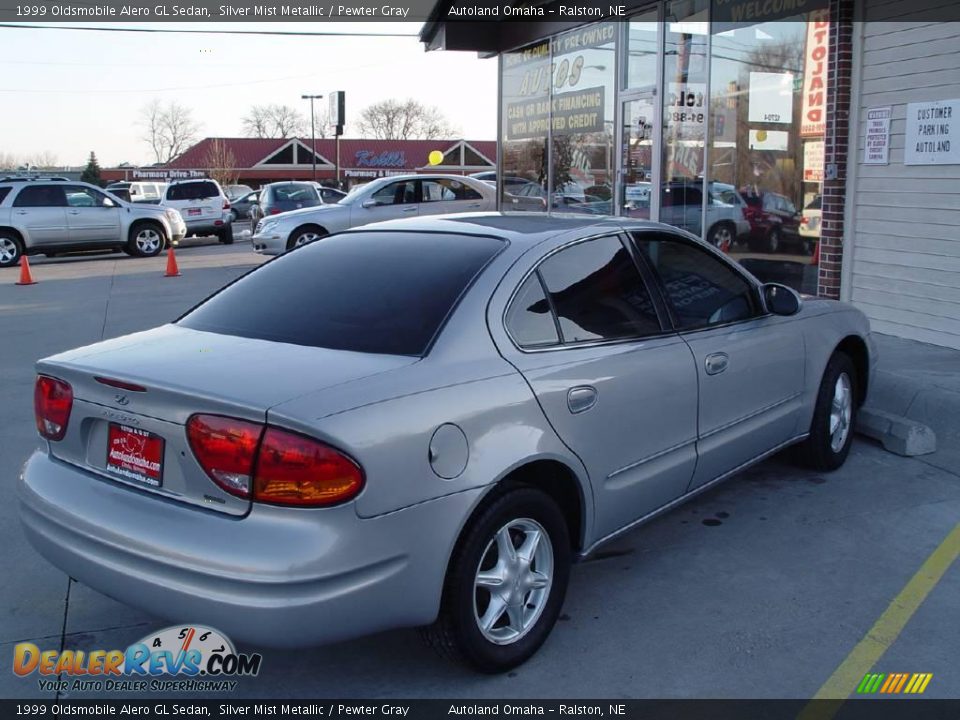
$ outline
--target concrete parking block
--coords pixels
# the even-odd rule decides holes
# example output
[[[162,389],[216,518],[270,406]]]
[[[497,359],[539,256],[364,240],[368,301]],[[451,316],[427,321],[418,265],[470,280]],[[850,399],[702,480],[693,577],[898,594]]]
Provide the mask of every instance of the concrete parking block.
[[[934,453],[937,448],[936,435],[931,428],[922,423],[868,406],[861,408],[857,416],[856,428],[858,432],[881,442],[888,451],[905,456],[914,456]]]

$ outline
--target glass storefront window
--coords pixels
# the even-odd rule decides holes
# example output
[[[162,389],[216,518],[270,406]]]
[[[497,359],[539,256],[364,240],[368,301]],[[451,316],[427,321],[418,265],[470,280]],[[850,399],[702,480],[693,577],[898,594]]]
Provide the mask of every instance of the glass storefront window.
[[[711,37],[710,185],[718,190],[716,207],[733,216],[727,227],[737,226],[730,253],[762,280],[782,282],[802,291],[815,291],[816,271],[809,258],[819,238],[819,213],[815,210],[819,196],[822,170],[826,68],[826,11],[814,11],[805,16],[718,32]]]
[[[543,212],[547,211],[549,153],[548,148],[548,136],[552,79],[549,42],[545,42],[516,52],[506,53],[502,56],[501,63],[501,171],[498,188],[501,209],[508,210]]]
[[[614,141],[615,53],[617,29],[615,23],[600,23],[559,35],[552,40],[553,75],[552,116],[551,209],[560,212],[606,215],[612,212],[615,148]]]
[[[663,129],[662,180],[660,188],[660,221],[700,235],[702,231],[703,181],[707,112],[708,48],[708,0],[672,0],[667,3],[664,30],[663,81]]]
[[[626,87],[632,89],[655,89],[657,84],[658,36],[657,10],[653,10],[635,17],[628,22],[627,37],[627,58]]]

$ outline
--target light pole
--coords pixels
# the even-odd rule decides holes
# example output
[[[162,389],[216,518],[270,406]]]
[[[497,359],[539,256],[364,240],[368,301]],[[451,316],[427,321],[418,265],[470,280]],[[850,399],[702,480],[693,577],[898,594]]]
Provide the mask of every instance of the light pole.
[[[314,100],[322,99],[324,95],[312,95],[304,94],[301,98],[310,101],[311,113],[311,142],[312,164],[312,178],[315,183],[317,179],[316,164],[315,133]]]

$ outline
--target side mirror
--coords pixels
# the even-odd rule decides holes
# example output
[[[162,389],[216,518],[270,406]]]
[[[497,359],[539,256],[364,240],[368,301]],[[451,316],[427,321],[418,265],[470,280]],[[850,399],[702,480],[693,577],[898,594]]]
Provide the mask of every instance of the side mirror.
[[[784,285],[776,283],[770,283],[763,285],[762,290],[764,301],[767,308],[773,314],[784,316],[790,316],[796,314],[801,309],[802,301],[799,295],[792,289]]]
[[[374,198],[368,198],[362,202],[361,206],[364,208],[370,208],[375,207],[379,204]]]

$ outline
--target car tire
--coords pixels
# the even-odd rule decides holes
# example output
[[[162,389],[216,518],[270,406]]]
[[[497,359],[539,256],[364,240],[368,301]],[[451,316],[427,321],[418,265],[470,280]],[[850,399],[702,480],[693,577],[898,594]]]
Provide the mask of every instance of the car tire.
[[[19,261],[23,254],[24,248],[22,240],[16,234],[5,231],[0,231],[0,267],[8,267],[16,265]]]
[[[728,253],[732,250],[736,240],[736,232],[735,228],[732,224],[725,222],[719,222],[710,228],[707,238],[708,242],[722,252]]]
[[[161,253],[165,245],[165,238],[163,230],[159,225],[151,222],[136,223],[130,230],[127,248],[130,255],[137,257],[153,257]]]
[[[324,228],[316,225],[305,225],[295,229],[290,235],[287,242],[287,250],[304,245],[324,237],[329,234]]]
[[[843,465],[849,452],[857,413],[858,379],[853,361],[847,354],[838,351],[831,356],[823,375],[817,397],[808,438],[796,448],[796,457],[800,463],[817,471],[832,471]]]
[[[568,528],[562,513],[552,498],[536,488],[520,486],[496,496],[481,506],[462,533],[448,566],[438,618],[434,624],[421,630],[422,638],[438,653],[450,660],[464,663],[483,673],[502,673],[523,663],[537,651],[549,635],[559,616],[568,584],[571,562],[571,551]],[[514,549],[508,560],[502,553],[509,553],[507,542]]]
[[[221,244],[232,244],[234,241],[234,237],[232,224],[228,224],[216,234]]]
[[[774,227],[769,233],[766,240],[766,251],[772,254],[776,254],[781,249],[782,239],[780,228]]]

